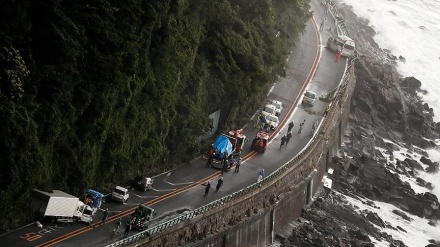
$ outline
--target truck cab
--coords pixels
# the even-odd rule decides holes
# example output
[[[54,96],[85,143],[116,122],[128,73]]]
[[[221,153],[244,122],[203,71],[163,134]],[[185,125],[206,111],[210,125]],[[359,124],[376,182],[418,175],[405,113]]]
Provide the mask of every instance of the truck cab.
[[[90,225],[91,224],[93,220],[93,216],[96,211],[94,210],[89,206],[85,204],[80,201],[78,204],[78,209],[76,214],[75,215],[78,221],[80,221]]]
[[[113,200],[118,201],[124,203],[128,200],[129,196],[129,194],[128,189],[125,188],[120,186],[116,186],[114,190],[113,191],[111,196]]]
[[[135,229],[142,230],[148,227],[149,223],[149,221],[153,219],[154,213],[154,209],[142,204],[139,204],[135,211],[131,216],[133,219],[133,226]]]

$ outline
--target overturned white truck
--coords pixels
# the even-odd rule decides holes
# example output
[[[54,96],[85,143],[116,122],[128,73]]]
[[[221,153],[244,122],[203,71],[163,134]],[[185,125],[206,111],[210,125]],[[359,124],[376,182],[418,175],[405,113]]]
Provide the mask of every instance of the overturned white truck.
[[[44,219],[53,222],[62,222],[69,223],[77,221],[86,221],[87,219],[83,217],[83,213],[85,208],[83,203],[76,197],[62,191],[58,190],[53,190],[53,192],[46,192],[35,189],[32,193],[32,201],[31,206],[34,212],[36,213]]]

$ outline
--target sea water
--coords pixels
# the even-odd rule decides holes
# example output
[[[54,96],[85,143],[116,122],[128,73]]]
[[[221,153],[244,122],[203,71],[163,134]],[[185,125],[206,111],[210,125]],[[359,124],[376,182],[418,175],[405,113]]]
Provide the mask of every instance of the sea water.
[[[384,231],[393,236],[393,238],[403,241],[407,246],[411,247],[426,246],[429,239],[434,239],[440,242],[440,231],[439,227],[434,227],[428,224],[428,219],[421,218],[417,216],[406,213],[409,216],[415,220],[409,222],[398,217],[390,211],[396,209],[393,205],[381,202],[374,202],[382,209],[378,210],[367,207],[370,211],[376,212],[385,221],[389,221],[395,228],[397,224],[403,228],[408,232],[404,233],[398,230],[388,229],[381,229]],[[388,161],[395,164],[397,159],[402,161],[408,158],[415,160],[425,169],[429,167],[420,161],[422,155],[416,152],[411,151],[398,144],[394,143],[398,148],[398,150],[393,151],[393,159],[391,159],[389,153],[383,148],[376,147]],[[434,174],[430,174],[420,171],[418,176],[426,181],[431,182],[435,188],[430,192],[435,194],[440,199],[440,184],[439,173]],[[410,184],[415,193],[424,193],[430,190],[417,184],[416,178],[410,177],[400,174],[399,176],[401,180]],[[440,151],[435,149],[426,150],[430,159],[435,162],[440,162]],[[348,197],[351,203],[363,209],[366,207],[359,204],[360,202],[353,198]],[[391,141],[384,139],[385,142],[391,142]],[[390,172],[395,173],[391,169]],[[382,246],[379,243],[378,246]]]
[[[374,39],[382,49],[388,49],[397,57],[401,56],[405,58],[405,62],[399,61],[397,67],[399,73],[403,76],[413,76],[422,82],[422,89],[428,92],[426,95],[421,95],[422,99],[434,110],[434,121],[440,122],[440,80],[440,13],[440,0],[399,0],[395,1],[385,0],[339,0],[339,2],[344,3],[353,7],[353,11],[358,17],[369,20],[369,24],[376,32]]]

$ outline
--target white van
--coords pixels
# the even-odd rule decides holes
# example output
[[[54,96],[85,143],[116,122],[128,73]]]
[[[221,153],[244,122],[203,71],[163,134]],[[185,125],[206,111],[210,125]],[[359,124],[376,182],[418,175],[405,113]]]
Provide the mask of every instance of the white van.
[[[317,98],[316,93],[315,93],[311,91],[305,91],[303,99],[302,104],[305,105],[313,106],[316,99]]]
[[[341,36],[331,37],[328,39],[326,48],[329,48],[334,51],[338,51],[338,49],[342,49],[342,56],[348,57],[352,57],[355,53],[355,44],[354,40],[347,36],[339,35]]]
[[[276,106],[275,106],[271,104],[267,104],[267,106],[266,104],[263,110],[263,112],[264,112],[268,113],[264,115],[266,115],[271,114],[276,115],[276,110],[277,110]]]
[[[276,107],[276,114],[274,115],[279,116],[283,108],[282,106],[282,102],[276,100],[272,100],[271,103],[273,105]]]
[[[114,190],[111,195],[112,199],[118,201],[122,202],[123,203],[127,201],[129,197],[129,194],[128,189],[125,188],[120,186],[116,186]]]
[[[266,119],[267,122],[270,123],[270,126],[272,130],[273,130],[277,128],[280,122],[278,117],[273,114],[270,114],[264,111],[263,110],[262,114]]]

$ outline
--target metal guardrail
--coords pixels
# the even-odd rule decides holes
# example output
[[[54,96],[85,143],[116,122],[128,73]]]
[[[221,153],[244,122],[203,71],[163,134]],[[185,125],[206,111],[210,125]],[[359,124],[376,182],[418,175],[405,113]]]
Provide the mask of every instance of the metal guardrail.
[[[298,164],[310,154],[319,142],[324,140],[320,134],[321,129],[326,129],[331,122],[328,116],[336,110],[336,102],[341,100],[347,87],[347,85],[350,81],[353,63],[356,58],[349,58],[347,61],[347,65],[342,78],[339,83],[337,91],[333,100],[330,104],[330,111],[326,117],[322,119],[317,129],[309,142],[296,156],[259,182],[257,182],[247,187],[222,198],[205,205],[187,213],[181,215],[143,231],[106,246],[109,247],[117,247],[135,243],[152,235],[160,232],[170,227],[199,216],[206,212],[210,211],[214,208],[221,206],[236,199],[250,194],[257,190],[261,189],[265,185],[273,181],[278,179],[288,170]],[[337,28],[347,35],[347,27],[341,23],[341,26],[337,26]],[[334,17],[338,16],[336,8],[329,8],[330,11]]]

